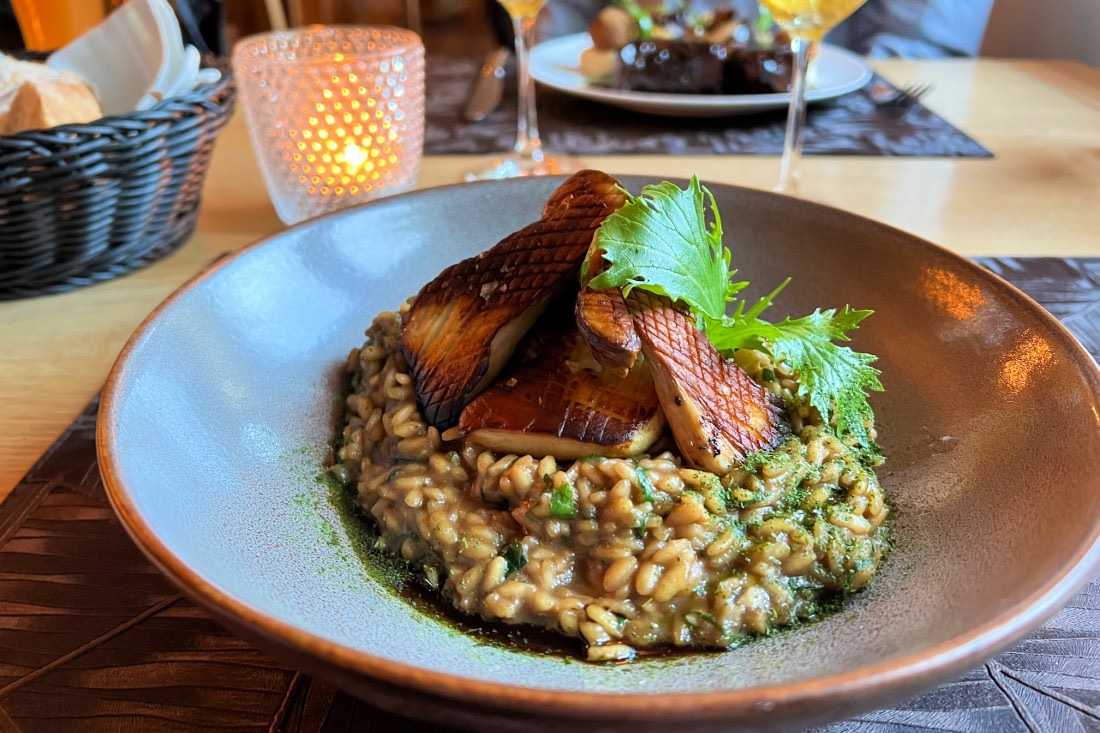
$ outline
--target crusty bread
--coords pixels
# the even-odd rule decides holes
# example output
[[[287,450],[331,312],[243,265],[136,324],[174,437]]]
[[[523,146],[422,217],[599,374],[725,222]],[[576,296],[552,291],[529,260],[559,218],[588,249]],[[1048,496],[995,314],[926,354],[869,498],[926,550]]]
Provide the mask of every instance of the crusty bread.
[[[30,80],[23,83],[14,94],[7,114],[0,125],[0,134],[11,134],[25,130],[49,128],[63,124],[88,122],[99,119],[102,115],[98,101],[87,86],[81,82],[51,81]]]
[[[98,101],[87,83],[74,73],[49,68],[40,64],[19,61],[0,54],[0,136],[31,129],[41,129],[63,124],[88,122],[101,118],[102,114]]]
[[[602,82],[610,80],[614,72],[617,55],[615,51],[604,50],[596,48],[587,48],[581,52],[579,62],[580,73],[588,80],[594,82]]]
[[[607,7],[600,12],[590,25],[589,30],[593,45],[597,49],[605,51],[616,51],[626,45],[639,39],[640,32],[638,23],[626,10],[616,7]]]

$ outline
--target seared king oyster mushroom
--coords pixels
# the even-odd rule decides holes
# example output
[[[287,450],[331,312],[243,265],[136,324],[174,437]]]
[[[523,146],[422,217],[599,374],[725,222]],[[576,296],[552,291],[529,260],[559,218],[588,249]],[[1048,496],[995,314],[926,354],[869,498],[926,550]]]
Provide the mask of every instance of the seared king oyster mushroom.
[[[572,459],[594,454],[610,457],[628,457],[644,453],[660,436],[666,424],[647,364],[640,359],[623,377],[604,369],[593,359],[592,352],[570,321],[537,325],[513,365],[464,409],[459,425],[468,440],[497,452]]]
[[[425,419],[441,431],[455,425],[464,405],[491,382],[504,366],[518,343],[554,296],[572,282],[602,220],[626,202],[624,194],[615,178],[598,171],[584,170],[570,177],[548,198],[542,219],[512,234],[487,251],[448,268],[421,289],[404,320],[399,344],[412,372],[415,392]]]
[[[618,289],[598,291],[584,286],[578,295],[575,308],[576,323],[580,334],[592,351],[595,358],[606,370],[624,376],[634,366],[640,351],[641,343],[621,293]]]
[[[594,239],[586,259],[587,265],[582,269],[583,283],[575,305],[575,320],[580,333],[591,349],[596,359],[606,368],[624,376],[634,364],[640,352],[641,342],[635,330],[620,288],[593,290],[588,283],[606,269],[603,251]]]
[[[662,407],[684,459],[693,466],[722,476],[740,465],[748,454],[774,449],[791,431],[781,399],[752,380],[734,361],[725,359],[698,328],[686,308],[660,296],[635,288],[625,300],[642,343],[642,349],[651,370]]]

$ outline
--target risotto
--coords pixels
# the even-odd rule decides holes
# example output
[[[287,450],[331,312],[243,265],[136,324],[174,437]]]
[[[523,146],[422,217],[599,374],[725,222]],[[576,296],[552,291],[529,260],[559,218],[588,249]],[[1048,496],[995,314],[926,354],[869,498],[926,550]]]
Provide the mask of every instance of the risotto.
[[[495,621],[538,625],[584,641],[590,662],[630,660],[638,650],[665,647],[727,648],[801,621],[815,620],[836,599],[864,587],[877,572],[888,546],[887,505],[874,469],[881,456],[850,439],[843,440],[798,393],[798,373],[753,349],[738,349],[735,360],[756,383],[783,399],[792,431],[774,450],[749,455],[740,467],[722,476],[686,467],[668,439],[636,458],[588,457],[566,462],[551,456],[498,454],[461,439],[453,429],[442,433],[425,420],[417,404],[409,368],[397,342],[407,305],[400,312],[377,315],[363,347],[352,352],[347,363],[352,385],[333,473],[356,487],[365,519],[375,523],[386,549],[420,568],[426,583],[462,612]],[[873,441],[875,429],[869,417],[865,425]]]

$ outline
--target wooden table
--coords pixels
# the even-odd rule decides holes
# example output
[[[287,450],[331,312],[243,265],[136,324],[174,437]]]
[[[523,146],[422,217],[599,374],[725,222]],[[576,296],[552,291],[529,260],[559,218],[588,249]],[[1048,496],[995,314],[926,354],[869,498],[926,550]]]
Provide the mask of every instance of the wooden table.
[[[968,255],[1100,255],[1100,70],[1069,62],[961,60],[929,62],[878,61],[875,69],[899,86],[915,81],[935,84],[925,104],[992,150],[995,159],[952,159],[821,157],[804,160],[803,195],[889,223]],[[219,141],[207,184],[197,233],[180,251],[152,267],[112,282],[61,295],[0,304],[0,499],[7,493],[98,390],[126,338],[161,300],[220,253],[233,251],[282,227],[270,204],[251,151],[241,115],[236,116]],[[700,175],[702,179],[766,188],[773,184],[778,168],[775,158],[719,156],[699,157],[609,156],[585,159],[583,163],[615,173],[649,174],[658,177]],[[453,156],[425,158],[419,186],[428,187],[456,182],[471,157]]]

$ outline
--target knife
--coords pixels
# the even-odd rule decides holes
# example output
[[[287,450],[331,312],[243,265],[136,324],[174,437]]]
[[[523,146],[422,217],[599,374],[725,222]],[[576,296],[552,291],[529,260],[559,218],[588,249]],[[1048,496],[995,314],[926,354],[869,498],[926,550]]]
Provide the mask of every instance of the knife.
[[[506,73],[504,65],[509,55],[508,49],[499,46],[487,55],[483,65],[473,82],[462,115],[463,119],[473,122],[481,121],[497,108],[501,101]]]

